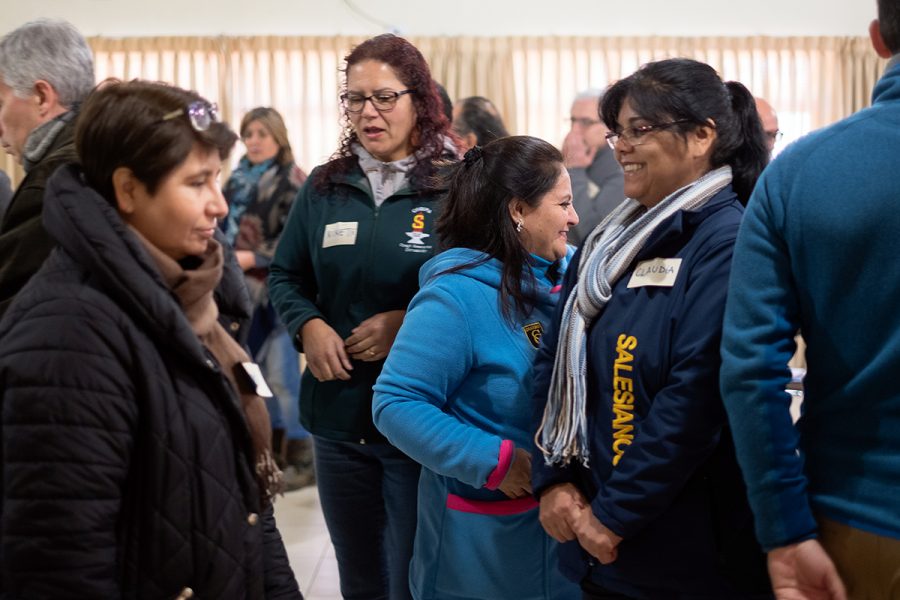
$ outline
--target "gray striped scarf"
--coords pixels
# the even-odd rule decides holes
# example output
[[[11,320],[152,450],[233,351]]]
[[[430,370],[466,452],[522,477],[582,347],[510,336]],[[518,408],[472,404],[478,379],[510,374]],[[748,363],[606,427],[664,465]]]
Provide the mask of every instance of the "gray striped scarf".
[[[732,169],[727,165],[709,172],[690,184],[674,192],[648,210],[634,199],[626,199],[595,228],[585,241],[579,266],[577,284],[567,298],[559,329],[558,343],[547,401],[542,420],[535,437],[536,444],[541,450],[547,464],[565,465],[575,458],[588,467],[589,451],[586,411],[586,330],[611,298],[613,286],[628,269],[650,236],[661,223],[679,211],[699,208],[732,181]]]

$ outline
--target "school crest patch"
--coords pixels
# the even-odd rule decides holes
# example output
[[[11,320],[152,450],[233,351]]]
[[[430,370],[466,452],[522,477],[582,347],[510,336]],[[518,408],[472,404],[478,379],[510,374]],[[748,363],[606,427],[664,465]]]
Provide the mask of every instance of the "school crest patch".
[[[543,332],[543,328],[541,322],[536,322],[527,324],[522,328],[528,340],[534,348],[538,349]]]

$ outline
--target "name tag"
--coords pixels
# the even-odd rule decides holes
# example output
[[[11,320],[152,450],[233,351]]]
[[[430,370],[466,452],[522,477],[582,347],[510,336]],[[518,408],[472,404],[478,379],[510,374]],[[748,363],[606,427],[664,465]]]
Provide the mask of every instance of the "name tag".
[[[358,222],[337,222],[326,225],[323,240],[322,247],[327,248],[335,246],[348,245],[355,245],[357,236]]]
[[[634,288],[647,286],[672,287],[676,280],[682,261],[680,258],[657,258],[638,263],[627,286],[629,288]]]
[[[272,398],[273,394],[266,382],[260,368],[256,363],[250,362],[241,362],[240,366],[244,375],[249,379],[251,390],[257,395],[263,398]]]

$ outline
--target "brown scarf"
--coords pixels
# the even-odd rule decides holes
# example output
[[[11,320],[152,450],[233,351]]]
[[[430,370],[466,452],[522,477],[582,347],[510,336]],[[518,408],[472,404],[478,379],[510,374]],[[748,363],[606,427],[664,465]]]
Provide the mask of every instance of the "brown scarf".
[[[274,461],[271,451],[271,429],[270,420],[264,400],[258,396],[243,374],[237,375],[241,363],[253,361],[248,354],[225,330],[218,321],[218,308],[212,295],[223,274],[223,253],[220,243],[211,239],[206,251],[200,258],[201,262],[195,269],[186,269],[152,244],[135,229],[130,227],[149,254],[166,284],[179,300],[183,311],[199,340],[213,355],[221,367],[223,373],[239,395],[243,412],[253,443],[256,478],[264,504],[271,502],[276,494],[282,492],[282,475]]]

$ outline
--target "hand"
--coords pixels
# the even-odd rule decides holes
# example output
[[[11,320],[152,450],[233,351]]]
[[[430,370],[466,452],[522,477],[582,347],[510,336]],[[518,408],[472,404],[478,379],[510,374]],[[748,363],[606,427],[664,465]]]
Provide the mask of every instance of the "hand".
[[[256,258],[254,252],[247,250],[235,250],[235,257],[240,267],[244,272],[254,267],[256,263]]]
[[[315,318],[305,323],[301,329],[301,338],[308,367],[315,378],[321,382],[337,379],[346,381],[350,379],[350,372],[353,368],[349,358],[345,350],[343,341],[334,329],[327,324],[323,319]]]
[[[498,487],[504,494],[513,499],[524,497],[532,494],[531,477],[531,454],[521,448],[516,448],[514,453],[512,462],[506,475]]]
[[[365,320],[352,330],[350,335],[344,342],[347,354],[360,361],[372,362],[384,359],[392,346],[406,313],[406,310],[396,310],[376,314]]]
[[[817,540],[813,539],[774,549],[768,553],[768,568],[776,600],[846,600],[847,596],[844,586],[833,563]]]
[[[576,520],[570,524],[582,548],[602,564],[609,564],[617,560],[617,547],[622,538],[607,528],[598,520],[588,506],[579,512]]]
[[[569,524],[576,522],[580,511],[585,510],[588,503],[583,494],[572,483],[562,483],[550,487],[541,494],[539,519],[543,527],[549,536],[561,543],[576,540],[576,535]]]
[[[567,135],[563,143],[562,152],[565,162],[566,168],[586,168],[591,165],[596,155],[598,149],[589,147],[586,143],[584,137],[572,130]]]

